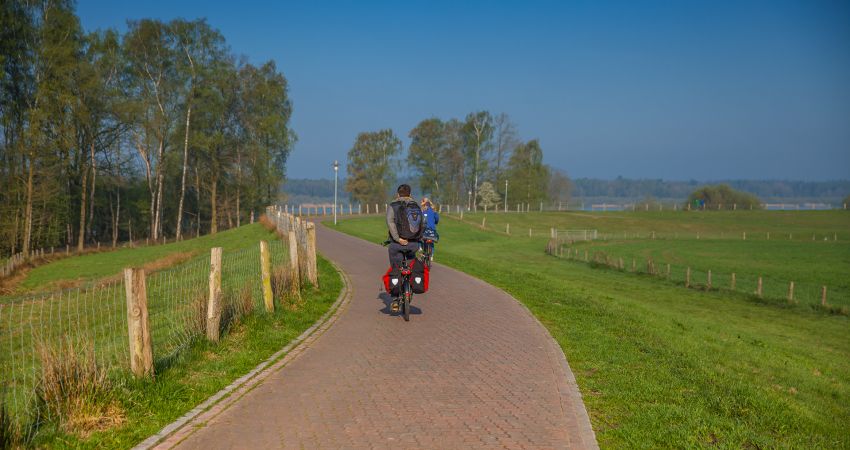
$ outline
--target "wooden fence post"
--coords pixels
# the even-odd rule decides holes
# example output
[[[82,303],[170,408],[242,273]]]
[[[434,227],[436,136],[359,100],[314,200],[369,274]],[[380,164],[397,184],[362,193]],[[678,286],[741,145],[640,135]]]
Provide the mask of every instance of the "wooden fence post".
[[[482,217],[482,222],[481,226],[483,230],[486,226],[486,217]]]
[[[789,284],[788,297],[788,301],[789,303],[793,302],[794,296],[794,281],[791,281]]]
[[[744,231],[742,236],[742,240],[746,240],[746,231]]]
[[[690,267],[687,267],[686,271],[686,275],[685,286],[686,288],[690,287],[691,270]]]
[[[145,273],[144,269],[130,268],[125,268],[124,273],[128,320],[128,331],[130,355],[130,367],[134,375],[138,377],[154,375],[152,351],[152,344],[150,332],[146,290]]]
[[[668,279],[670,278],[670,274],[671,270],[670,265],[668,262],[666,265],[666,278]]]
[[[211,251],[209,282],[209,292],[206,317],[206,334],[209,341],[218,342],[220,337],[221,301],[221,281],[222,259],[222,247],[213,247]]]
[[[709,291],[712,287],[712,275],[711,270],[708,270],[707,273],[707,287]]]
[[[510,235],[510,225],[508,222],[506,225],[506,234]]]
[[[733,291],[735,291],[736,287],[736,275],[737,274],[733,273],[731,275],[731,284],[730,289]]]
[[[262,240],[260,243],[260,257],[261,269],[262,283],[263,299],[266,312],[274,312],[274,305],[271,281],[271,268],[269,248],[267,241]]]
[[[827,288],[824,284],[824,286],[822,286],[821,305],[824,306],[828,305],[827,304]]]
[[[319,284],[317,266],[316,241],[315,227],[314,223],[310,222],[306,224],[307,244],[307,277],[311,284],[318,288]]]
[[[636,272],[636,262],[634,257],[632,260],[632,266],[631,270],[632,272]]]
[[[292,279],[293,287],[293,291],[297,292],[300,291],[301,274],[299,270],[297,238],[294,231],[289,231],[288,237],[289,241],[290,267],[293,275]]]
[[[532,237],[532,228],[529,228],[528,233],[529,237]]]
[[[756,292],[758,297],[761,298],[763,293],[763,283],[761,275],[759,278],[758,276],[757,287],[757,292]]]

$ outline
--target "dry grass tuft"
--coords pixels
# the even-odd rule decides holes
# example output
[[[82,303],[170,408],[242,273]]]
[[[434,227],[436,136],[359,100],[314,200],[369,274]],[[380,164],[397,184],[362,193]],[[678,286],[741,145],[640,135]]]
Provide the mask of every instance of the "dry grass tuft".
[[[274,268],[272,275],[272,288],[274,296],[279,299],[281,305],[290,310],[297,310],[304,304],[298,287],[299,283],[293,270],[287,265],[283,265]]]
[[[242,289],[240,293],[239,298],[243,315],[249,315],[254,311],[255,305],[253,293],[253,288],[250,284],[246,284]]]
[[[206,331],[206,317],[208,301],[207,294],[204,289],[198,289],[192,296],[190,301],[189,312],[187,319],[187,325],[190,335],[204,335]]]
[[[115,393],[115,386],[108,377],[106,370],[97,366],[92,344],[88,343],[79,345],[84,349],[80,351],[70,340],[64,339],[58,346],[38,345],[38,351],[42,368],[41,377],[35,388],[36,410],[39,417],[44,420],[55,421],[64,432],[85,438],[94,432],[108,429],[121,425],[125,420],[124,412],[119,405]]]
[[[23,446],[21,440],[21,434],[10,414],[7,410],[2,396],[0,396],[0,449],[5,449],[18,448]]]
[[[277,227],[265,214],[260,217],[259,221],[262,225],[265,228],[269,231],[277,231]]]

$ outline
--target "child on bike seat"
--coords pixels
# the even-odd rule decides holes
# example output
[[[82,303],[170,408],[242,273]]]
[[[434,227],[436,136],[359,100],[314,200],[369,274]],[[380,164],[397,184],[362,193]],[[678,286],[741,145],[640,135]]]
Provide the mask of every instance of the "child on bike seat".
[[[422,199],[420,206],[423,212],[424,221],[425,228],[423,232],[423,246],[425,239],[428,239],[435,243],[439,240],[439,235],[437,232],[436,227],[439,222],[439,213],[433,209],[433,205],[429,198],[426,197]],[[432,261],[435,249],[432,245],[431,254]]]

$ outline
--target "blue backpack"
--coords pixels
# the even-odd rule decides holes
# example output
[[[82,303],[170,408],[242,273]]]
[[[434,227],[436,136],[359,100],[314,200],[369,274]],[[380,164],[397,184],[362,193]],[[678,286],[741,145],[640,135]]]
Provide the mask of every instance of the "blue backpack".
[[[406,240],[420,240],[423,229],[423,217],[422,210],[416,202],[410,201],[394,202],[392,205],[395,211],[395,221],[399,237]]]

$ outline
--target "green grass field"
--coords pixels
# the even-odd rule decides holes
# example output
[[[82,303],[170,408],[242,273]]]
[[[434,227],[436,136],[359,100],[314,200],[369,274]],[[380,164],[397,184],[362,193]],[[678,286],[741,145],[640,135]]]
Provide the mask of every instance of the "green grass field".
[[[480,229],[480,217],[465,218],[476,225],[446,218],[440,226],[441,239],[435,259],[505,289],[529,307],[561,345],[576,376],[600,444],[607,448],[681,448],[685,447],[764,448],[773,447],[840,448],[850,446],[850,321],[846,315],[832,315],[800,306],[795,308],[751,301],[731,292],[689,290],[651,277],[594,268],[585,263],[553,258],[544,254],[549,227],[609,229],[620,232],[671,232],[698,231],[789,230],[793,233],[837,232],[840,243],[847,232],[848,217],[833,213],[780,213],[759,211],[714,214],[652,213],[561,213],[488,215],[488,228],[502,228],[510,220],[513,235]],[[374,242],[382,240],[385,233],[382,217],[340,221],[338,229]],[[539,231],[533,238],[527,236],[529,226]],[[840,251],[824,258],[846,258]]]
[[[822,286],[828,286],[828,304],[850,308],[850,214],[846,211],[809,211],[801,212],[769,211],[668,212],[605,213],[566,212],[562,213],[486,214],[486,229],[496,233],[505,233],[505,224],[511,223],[511,234],[527,236],[530,227],[534,236],[549,234],[551,228],[597,230],[600,239],[592,242],[577,242],[569,247],[590,254],[601,252],[614,259],[622,258],[628,267],[633,259],[640,270],[650,257],[658,268],[670,263],[673,277],[683,282],[686,268],[691,267],[696,284],[705,284],[708,270],[713,272],[713,286],[727,288],[731,286],[731,274],[736,273],[736,291],[755,292],[758,277],[762,277],[764,294],[775,299],[786,298],[790,282],[795,282],[794,297],[802,303],[815,304],[820,303]],[[464,222],[480,225],[484,214],[464,214]]]
[[[612,235],[613,238],[621,238],[624,231],[629,239],[637,235],[647,237],[654,231],[658,237],[681,238],[696,238],[697,232],[703,238],[725,238],[734,239],[742,237],[742,232],[747,232],[749,241],[765,239],[770,232],[772,240],[787,240],[790,234],[792,240],[811,241],[813,233],[817,240],[836,237],[840,241],[850,241],[850,212],[841,210],[830,211],[720,211],[604,212],[572,211],[568,212],[492,213],[487,214],[486,227],[498,231],[505,231],[505,225],[510,223],[512,234],[527,234],[530,227],[535,234],[548,234],[551,227],[559,229],[597,229],[599,233]],[[474,214],[464,214],[464,221],[480,224],[485,213],[479,212]],[[443,215],[458,218],[457,213]]]
[[[210,247],[222,247],[225,252],[233,251],[254,245],[260,240],[274,239],[273,235],[259,224],[255,223],[226,231],[170,244],[146,246],[135,248],[125,248],[62,259],[32,269],[18,286],[15,296],[36,291],[50,290],[68,282],[85,282],[120,274],[123,267],[139,266],[181,253],[192,255],[197,258],[208,258]]]

